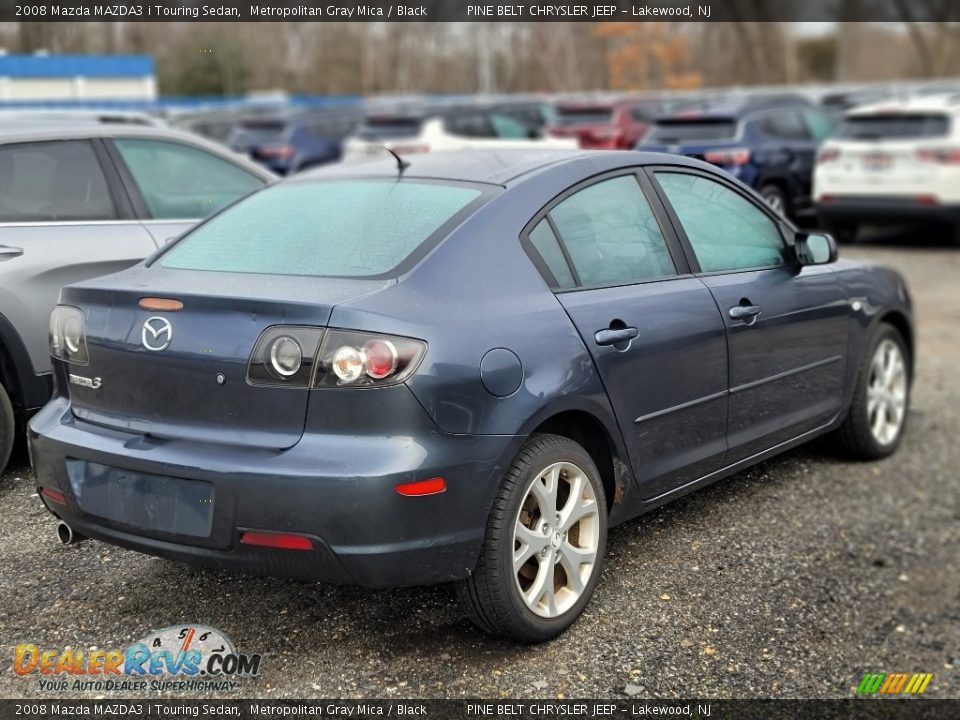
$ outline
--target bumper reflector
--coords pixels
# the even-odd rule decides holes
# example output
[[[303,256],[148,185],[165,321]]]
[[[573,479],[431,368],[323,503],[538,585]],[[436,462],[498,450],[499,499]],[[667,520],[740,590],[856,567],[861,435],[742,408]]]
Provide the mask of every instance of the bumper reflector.
[[[43,496],[56,503],[62,505],[66,505],[66,501],[65,497],[61,492],[45,487],[41,487],[40,492]]]
[[[436,477],[430,479],[410,482],[396,485],[395,488],[398,493],[405,496],[421,496],[441,493],[445,491],[445,479],[441,477]]]
[[[283,533],[266,532],[244,531],[239,541],[243,544],[291,550],[313,550],[313,545],[309,537],[303,535]]]

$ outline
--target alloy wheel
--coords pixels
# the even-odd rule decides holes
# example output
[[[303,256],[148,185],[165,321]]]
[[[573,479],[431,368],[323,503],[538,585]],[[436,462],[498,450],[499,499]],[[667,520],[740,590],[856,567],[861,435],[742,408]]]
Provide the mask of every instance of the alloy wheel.
[[[867,392],[867,414],[871,433],[878,444],[885,446],[895,442],[902,428],[906,411],[907,389],[908,385],[906,363],[899,345],[890,339],[885,339],[878,344],[870,363]]]
[[[568,462],[559,462],[550,465],[537,475],[528,488],[515,520],[513,538],[513,573],[517,588],[526,606],[537,615],[544,618],[557,618],[571,608],[581,596],[597,566],[597,556],[600,538],[600,515],[595,491],[587,475],[580,467]]]

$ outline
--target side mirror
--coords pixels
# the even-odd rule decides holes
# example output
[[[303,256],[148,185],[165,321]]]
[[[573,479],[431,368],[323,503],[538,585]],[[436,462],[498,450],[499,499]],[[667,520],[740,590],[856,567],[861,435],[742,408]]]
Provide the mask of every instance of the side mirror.
[[[834,238],[830,234],[817,232],[818,233],[798,233],[795,238],[794,248],[798,262],[802,265],[818,265],[831,263],[836,261],[838,257],[838,247]]]

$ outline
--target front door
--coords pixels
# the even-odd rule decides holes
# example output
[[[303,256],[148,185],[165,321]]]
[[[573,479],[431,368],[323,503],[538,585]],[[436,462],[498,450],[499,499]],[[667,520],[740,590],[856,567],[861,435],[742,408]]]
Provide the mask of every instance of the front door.
[[[735,187],[709,175],[677,170],[656,170],[655,176],[679,223],[701,280],[709,289],[726,324],[729,352],[729,379],[728,464],[744,459],[826,424],[841,411],[847,353],[848,313],[847,297],[830,265],[801,267],[796,261],[791,247],[785,243],[780,225],[761,207]]]

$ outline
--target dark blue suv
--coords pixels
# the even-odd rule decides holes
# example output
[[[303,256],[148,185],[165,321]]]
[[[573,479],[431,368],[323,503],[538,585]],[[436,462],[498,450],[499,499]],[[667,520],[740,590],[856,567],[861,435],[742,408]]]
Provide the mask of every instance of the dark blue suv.
[[[700,159],[722,168],[757,191],[774,210],[791,217],[811,210],[812,174],[817,148],[830,132],[831,124],[829,117],[799,95],[749,96],[715,101],[659,119],[635,149],[663,151]]]
[[[305,169],[337,161],[341,158],[343,139],[355,129],[361,117],[359,111],[347,109],[295,112],[287,114],[255,116],[244,119],[233,129],[226,142],[234,151],[245,154],[279,175],[289,175]]]

